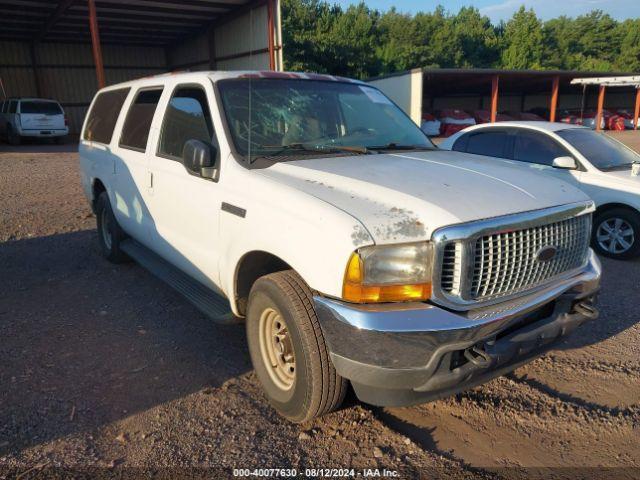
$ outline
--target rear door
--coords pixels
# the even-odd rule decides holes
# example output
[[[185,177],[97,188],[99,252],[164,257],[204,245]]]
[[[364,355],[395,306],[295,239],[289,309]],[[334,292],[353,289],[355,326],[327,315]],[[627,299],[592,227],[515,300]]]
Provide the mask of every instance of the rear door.
[[[151,184],[151,175],[149,169],[149,160],[152,153],[150,146],[152,139],[152,127],[164,86],[159,86],[142,87],[135,91],[129,105],[125,104],[125,118],[118,123],[118,127],[122,125],[117,131],[117,142],[112,148],[115,160],[115,184],[116,208],[119,221],[124,230],[140,242],[148,246],[150,245],[150,233],[153,221],[149,209],[149,200]]]
[[[65,128],[64,112],[59,104],[55,101],[37,100],[22,100],[19,105],[20,125],[23,130],[61,130]]]

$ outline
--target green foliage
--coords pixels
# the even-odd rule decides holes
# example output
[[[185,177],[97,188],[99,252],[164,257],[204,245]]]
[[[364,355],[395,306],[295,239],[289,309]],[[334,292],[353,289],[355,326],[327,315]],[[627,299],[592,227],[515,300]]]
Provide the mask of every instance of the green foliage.
[[[441,6],[430,12],[420,12],[414,15],[400,13],[394,8],[382,13],[368,8],[364,2],[346,9],[321,0],[282,0],[284,56],[286,70],[311,71],[363,78],[419,67],[501,68],[518,69],[562,69],[640,72],[640,18],[618,22],[598,9],[573,19],[563,16],[543,22],[533,12],[522,7],[509,21],[494,25],[474,7],[463,7],[454,15]]]
[[[620,48],[620,54],[615,60],[616,68],[627,71],[640,72],[640,19],[627,20],[620,24],[617,29],[617,33],[618,37],[621,41]]]
[[[502,54],[502,67],[509,69],[539,69],[542,67],[543,51],[544,50],[542,25],[533,10],[527,11],[523,5],[507,23],[505,29],[503,39],[505,47]]]

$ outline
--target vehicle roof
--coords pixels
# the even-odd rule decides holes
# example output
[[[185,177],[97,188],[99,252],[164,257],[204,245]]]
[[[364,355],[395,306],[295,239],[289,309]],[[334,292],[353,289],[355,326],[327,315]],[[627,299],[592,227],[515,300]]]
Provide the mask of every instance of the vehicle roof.
[[[469,131],[476,129],[499,126],[500,127],[507,127],[526,128],[550,132],[554,132],[569,129],[581,129],[588,128],[578,125],[558,122],[536,121],[502,121],[495,123],[488,123],[475,125],[464,130]]]
[[[109,90],[142,85],[153,85],[165,79],[176,80],[180,82],[201,80],[207,78],[215,82],[219,80],[235,78],[256,78],[316,80],[327,81],[357,83],[355,84],[369,85],[364,82],[357,80],[332,75],[311,73],[296,72],[257,71],[247,70],[241,71],[209,71],[187,72],[172,72],[156,75],[141,78],[108,86],[104,90]]]

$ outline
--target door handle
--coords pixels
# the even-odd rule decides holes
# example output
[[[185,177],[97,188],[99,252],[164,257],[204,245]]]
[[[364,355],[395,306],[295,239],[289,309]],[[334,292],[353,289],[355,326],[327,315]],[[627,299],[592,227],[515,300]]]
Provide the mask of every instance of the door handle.
[[[153,188],[153,172],[149,171],[148,174],[148,188]]]

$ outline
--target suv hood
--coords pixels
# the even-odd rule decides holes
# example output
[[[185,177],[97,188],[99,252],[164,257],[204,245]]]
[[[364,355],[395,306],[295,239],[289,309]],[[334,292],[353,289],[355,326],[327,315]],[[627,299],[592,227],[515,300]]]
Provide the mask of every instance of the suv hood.
[[[306,159],[277,163],[257,172],[276,181],[303,191],[348,213],[360,221],[377,244],[429,240],[434,230],[444,226],[588,200],[585,194],[565,182],[503,162],[464,153],[444,151],[430,151]],[[352,237],[355,245],[360,246],[370,240],[365,232],[354,231]]]

